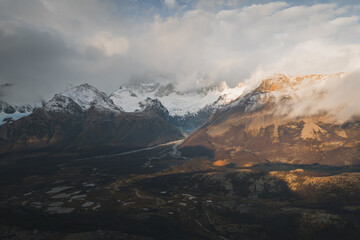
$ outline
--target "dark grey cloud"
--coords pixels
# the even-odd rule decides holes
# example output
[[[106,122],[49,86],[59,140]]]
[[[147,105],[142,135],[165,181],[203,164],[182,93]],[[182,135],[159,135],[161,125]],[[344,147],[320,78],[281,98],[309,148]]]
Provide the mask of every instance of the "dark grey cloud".
[[[11,27],[11,31],[0,27],[0,78],[3,83],[8,82],[14,84],[13,91],[17,90],[16,94],[12,92],[8,94],[10,101],[29,101],[36,100],[43,97],[50,97],[45,93],[50,92],[52,93],[72,81],[66,78],[72,75],[69,67],[68,62],[75,58],[81,58],[80,54],[70,47],[66,43],[60,36],[47,32],[41,31],[25,24],[22,24],[15,27]]]

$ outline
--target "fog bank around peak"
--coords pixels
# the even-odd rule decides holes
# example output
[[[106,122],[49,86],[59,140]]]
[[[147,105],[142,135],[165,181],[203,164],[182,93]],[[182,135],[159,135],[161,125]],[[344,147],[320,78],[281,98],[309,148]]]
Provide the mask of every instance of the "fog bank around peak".
[[[360,96],[359,92],[360,86],[360,71],[349,73],[342,73],[322,76],[324,77],[315,80],[310,78],[305,79],[299,84],[292,89],[277,95],[276,109],[275,113],[281,116],[285,116],[291,119],[305,117],[321,116],[325,114],[328,121],[334,121],[342,124],[360,116],[360,107],[358,103],[360,102]],[[291,98],[283,102],[279,101],[283,98],[289,96]]]

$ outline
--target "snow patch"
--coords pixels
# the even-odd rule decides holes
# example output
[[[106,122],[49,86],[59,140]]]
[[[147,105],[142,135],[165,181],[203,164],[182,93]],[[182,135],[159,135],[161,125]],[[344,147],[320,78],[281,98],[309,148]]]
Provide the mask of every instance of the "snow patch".
[[[54,194],[58,193],[67,189],[74,188],[71,186],[57,186],[59,187],[55,187],[50,190],[51,191],[45,192],[49,194]]]
[[[27,112],[23,113],[17,112],[10,114],[4,113],[6,112],[1,112],[0,115],[0,127],[3,123],[4,125],[4,120],[8,118],[10,118],[15,121],[16,120],[17,120],[23,117],[27,116],[31,114],[31,112]]]
[[[85,202],[84,205],[83,203],[81,207],[85,207],[84,208],[92,206],[94,203],[95,202],[90,202],[92,201],[88,202]]]

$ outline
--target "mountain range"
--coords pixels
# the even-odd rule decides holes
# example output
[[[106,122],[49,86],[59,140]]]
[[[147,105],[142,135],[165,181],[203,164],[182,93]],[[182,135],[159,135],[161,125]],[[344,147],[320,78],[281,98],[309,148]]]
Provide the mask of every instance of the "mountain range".
[[[90,148],[94,151],[114,149],[114,151],[147,147],[183,138],[188,133],[193,131],[206,122],[212,113],[223,106],[243,92],[245,88],[229,88],[225,82],[221,82],[216,86],[205,88],[194,91],[176,91],[172,84],[149,83],[140,83],[121,87],[109,96],[96,88],[88,84],[82,84],[55,95],[50,101],[44,103],[39,107],[29,105],[23,106],[11,105],[3,100],[2,115],[4,123],[0,130],[1,140],[1,153],[47,148],[57,151],[86,151]]]
[[[2,152],[9,152],[33,149],[41,149],[46,148],[55,151],[101,151],[98,149],[115,149],[119,150],[130,149],[145,147],[176,140],[184,136],[179,129],[171,125],[152,111],[125,113],[121,107],[116,106],[110,98],[103,92],[88,84],[82,84],[55,96],[41,108],[35,110],[31,115],[3,125],[0,129]]]
[[[321,99],[326,93],[326,86],[329,81],[343,81],[347,74],[341,73],[330,75],[311,75],[291,77],[281,74],[276,74],[264,79],[255,87],[249,87],[242,83],[231,89],[224,81],[217,85],[190,91],[178,91],[172,83],[143,83],[129,84],[108,95],[87,83],[69,89],[62,93],[57,94],[40,108],[11,106],[3,101],[3,113],[10,114],[23,111],[27,116],[15,121],[9,121],[0,128],[1,153],[25,150],[48,148],[58,151],[89,151],[89,149],[99,151],[117,151],[146,147],[181,139],[190,134],[180,146],[180,150],[187,154],[204,154],[212,157],[216,165],[227,165],[250,166],[255,164],[272,163],[310,164],[319,163],[334,165],[348,165],[360,163],[359,156],[360,125],[356,118],[340,123],[330,112],[320,111],[310,114],[303,112],[297,113],[298,105],[304,102],[304,91],[311,92],[313,99]]]

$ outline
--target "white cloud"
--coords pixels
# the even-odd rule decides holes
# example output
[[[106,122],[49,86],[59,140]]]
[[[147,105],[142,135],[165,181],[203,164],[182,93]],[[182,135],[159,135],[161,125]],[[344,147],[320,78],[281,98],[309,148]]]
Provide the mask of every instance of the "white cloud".
[[[278,73],[282,73],[292,75],[317,74],[329,74],[339,72],[353,72],[360,69],[360,44],[338,45],[339,44],[330,43],[324,40],[320,40],[314,41],[301,42],[288,51],[286,55],[271,63],[263,64],[257,67],[255,71],[253,71],[252,76],[247,82],[253,82],[252,84],[256,85],[267,76],[275,72]]]
[[[313,115],[317,115],[326,112],[328,113],[329,120],[334,120],[343,123],[355,116],[360,116],[360,105],[359,107],[360,96],[357,91],[360,87],[360,72],[354,72],[350,74],[349,73],[335,74],[329,76],[322,79],[310,80],[312,79],[305,80],[295,87],[292,93],[292,99],[284,105],[284,102],[276,104],[277,113],[281,115],[286,115],[291,118],[298,117],[305,117]]]
[[[178,4],[177,4],[176,0],[164,0],[164,2],[165,6],[171,9],[172,9],[176,8]]]
[[[88,44],[93,47],[97,48],[103,51],[106,55],[110,56],[117,55],[122,55],[126,54],[129,48],[129,44],[128,40],[124,37],[114,36],[110,33],[105,31],[101,31],[91,38],[87,40],[87,44]]]

